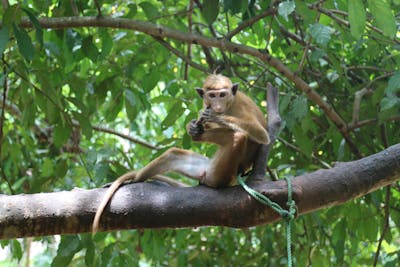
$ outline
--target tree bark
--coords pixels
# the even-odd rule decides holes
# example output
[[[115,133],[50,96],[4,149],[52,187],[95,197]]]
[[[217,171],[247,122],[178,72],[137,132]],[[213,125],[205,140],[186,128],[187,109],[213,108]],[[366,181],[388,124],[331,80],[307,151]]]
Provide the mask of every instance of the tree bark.
[[[169,187],[158,183],[146,183],[127,184],[119,189],[104,212],[101,222],[101,230],[106,231],[135,228],[168,228],[210,226],[226,226],[238,228],[266,224],[280,220],[279,215],[251,197],[239,186],[221,189],[214,189],[203,186],[184,188]],[[10,196],[0,195],[0,238],[4,239],[21,237],[90,232],[92,220],[98,206],[107,188],[86,190],[77,188],[71,191]],[[400,143],[383,151],[356,161],[337,164],[333,169],[321,170],[293,178],[293,195],[300,215],[330,206],[338,205],[369,193],[400,179]],[[285,181],[264,181],[256,179],[248,184],[284,207],[287,199],[287,186]]]

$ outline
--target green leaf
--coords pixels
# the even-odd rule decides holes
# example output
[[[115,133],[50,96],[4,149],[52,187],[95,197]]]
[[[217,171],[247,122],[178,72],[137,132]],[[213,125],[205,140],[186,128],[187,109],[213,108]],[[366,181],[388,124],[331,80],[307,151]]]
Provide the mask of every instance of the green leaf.
[[[75,254],[79,251],[81,247],[80,240],[78,236],[62,236],[61,241],[58,248],[56,257],[53,260],[51,264],[52,267],[61,267],[68,266],[72,259]]]
[[[160,16],[158,9],[158,8],[154,6],[154,5],[149,2],[143,2],[139,4],[139,5],[143,10],[147,18],[150,20],[154,19]]]
[[[130,90],[125,90],[125,96],[127,103],[132,106],[136,106],[137,102],[135,94]]]
[[[15,24],[13,24],[13,28],[15,36],[17,40],[18,47],[21,54],[27,61],[31,61],[33,59],[34,53],[34,47],[32,43],[31,39],[27,32],[22,28],[18,28]]]
[[[397,105],[400,104],[400,99],[396,97],[394,97],[390,96],[392,97],[387,97],[383,98],[380,104],[381,108],[381,111],[387,110],[392,108]]]
[[[93,130],[90,121],[88,117],[81,113],[75,112],[73,112],[73,115],[76,120],[78,120],[79,124],[81,128],[82,133],[86,136],[86,138],[90,139],[92,136]]]
[[[97,58],[99,54],[97,47],[94,45],[93,40],[93,36],[91,35],[89,36],[87,36],[82,42],[82,50],[86,57],[88,57],[92,62],[96,62]]]
[[[388,84],[385,90],[385,93],[388,95],[392,95],[400,91],[400,72],[397,72],[389,79]]]
[[[213,0],[204,0],[203,2],[203,6],[201,12],[203,17],[207,23],[207,24],[211,25],[216,19],[218,15],[219,7],[219,1]]]
[[[177,101],[177,103],[173,105],[174,106],[170,109],[168,114],[164,120],[163,119],[162,125],[163,129],[167,128],[173,125],[176,121],[183,113],[185,109],[182,107],[182,103],[179,101]]]
[[[9,26],[14,24],[17,25],[21,21],[21,17],[22,13],[19,4],[15,4],[10,6],[5,10],[3,15],[2,24],[5,25]]]
[[[96,180],[100,181],[104,181],[107,176],[108,170],[109,172],[109,165],[108,163],[100,162],[94,166],[94,171],[96,179]]]
[[[345,149],[346,143],[345,139],[342,139],[338,148],[338,150],[337,155],[338,153],[337,161],[343,161],[343,160],[345,156],[345,151],[346,153]]]
[[[95,250],[95,246],[93,241],[91,241],[86,245],[85,262],[86,266],[94,266]]]
[[[57,162],[54,171],[54,176],[59,179],[64,178],[68,171],[68,165],[67,160],[63,159]]]
[[[310,34],[317,43],[323,46],[325,46],[327,45],[331,38],[331,28],[327,26],[317,23],[315,23],[309,27],[309,32]]]
[[[366,10],[365,8],[362,0],[352,0],[348,1],[348,9],[350,28],[351,34],[356,38],[360,38],[360,37],[363,32],[365,27],[366,17]]]
[[[17,240],[12,240],[11,243],[11,250],[13,257],[19,260],[22,258],[23,254],[20,242]]]
[[[119,93],[115,96],[113,96],[113,100],[108,103],[105,109],[105,117],[107,121],[114,121],[118,114],[122,109],[123,105],[123,97],[121,93]]]
[[[161,78],[160,73],[158,70],[153,70],[153,71],[146,75],[145,75],[142,83],[144,92],[148,93],[149,92],[156,86],[160,79]]]
[[[43,45],[43,31],[41,26],[38,20],[33,13],[29,10],[25,8],[23,8],[23,11],[27,14],[29,18],[36,30],[36,39],[39,43],[42,47]]]
[[[106,58],[110,53],[112,49],[113,45],[113,41],[110,35],[107,30],[103,29],[101,29],[100,32],[100,36],[102,41],[101,54],[101,58]]]
[[[96,150],[94,149],[89,149],[86,154],[86,160],[87,164],[92,165],[94,166],[98,161],[98,155]]]
[[[288,16],[293,13],[296,7],[296,5],[294,1],[289,0],[287,1],[281,2],[278,7],[278,14],[282,16],[287,22],[288,20]]]
[[[236,14],[240,12],[244,12],[246,10],[248,3],[248,1],[246,0],[224,0],[223,3],[224,8],[224,12],[231,11],[229,12],[233,15]],[[216,2],[218,2],[217,0]]]
[[[307,113],[309,109],[308,106],[307,98],[304,96],[300,96],[293,101],[291,113],[296,119],[302,119]]]
[[[301,151],[308,157],[311,157],[312,149],[313,149],[313,145],[309,137],[308,137],[306,132],[300,127],[296,125],[293,130],[293,133],[296,140],[296,144],[300,147]]]
[[[368,0],[368,4],[369,10],[375,18],[376,25],[383,31],[384,35],[385,35],[392,38],[395,36],[397,30],[396,28],[396,24],[394,15],[389,3],[387,1],[383,0]]]
[[[345,219],[341,219],[339,223],[337,223],[333,230],[332,236],[332,240],[336,257],[337,262],[342,263],[343,263],[344,257],[345,248],[346,232],[346,221]]]
[[[8,25],[3,25],[3,26],[0,30],[0,56],[3,53],[7,46],[7,44],[9,40],[9,29]]]
[[[61,123],[59,123],[55,126],[54,131],[54,143],[56,147],[60,147],[65,144],[70,136],[71,132],[71,128],[67,127]]]
[[[54,171],[54,166],[52,160],[46,157],[41,167],[41,173],[43,177],[49,177],[53,175]]]
[[[128,4],[127,6],[129,10],[128,14],[124,17],[129,18],[134,18],[132,17],[136,16],[137,12],[137,5],[133,3]]]
[[[136,118],[140,110],[140,105],[141,107],[140,101],[137,100],[137,96],[130,90],[126,89],[128,90],[125,90],[125,106],[128,117],[131,121],[134,121]]]

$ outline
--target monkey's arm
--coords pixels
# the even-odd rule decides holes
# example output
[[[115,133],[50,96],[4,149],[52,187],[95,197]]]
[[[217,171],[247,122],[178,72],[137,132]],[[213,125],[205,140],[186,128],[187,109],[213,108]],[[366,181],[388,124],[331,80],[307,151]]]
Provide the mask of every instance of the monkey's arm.
[[[205,142],[219,145],[220,146],[224,146],[233,141],[228,137],[235,131],[227,126],[224,126],[215,122],[206,122],[202,119],[197,120],[193,120],[187,124],[186,128],[188,133],[191,137],[193,141],[201,142]]]
[[[266,129],[256,120],[244,120],[240,118],[235,117],[226,115],[219,115],[221,121],[220,123],[225,126],[231,128],[232,130],[242,132],[248,135],[249,138],[254,141],[261,144],[269,144],[270,142],[270,138],[268,133]]]
[[[210,127],[205,127],[205,129],[209,128],[216,129],[221,128],[230,129],[237,132],[241,132],[247,134],[248,138],[258,143],[263,144],[269,144],[270,140],[269,135],[267,131],[258,121],[253,118],[250,118],[247,120],[240,118],[223,114],[219,114],[211,109],[205,109],[201,114],[199,120],[204,124],[208,125]]]

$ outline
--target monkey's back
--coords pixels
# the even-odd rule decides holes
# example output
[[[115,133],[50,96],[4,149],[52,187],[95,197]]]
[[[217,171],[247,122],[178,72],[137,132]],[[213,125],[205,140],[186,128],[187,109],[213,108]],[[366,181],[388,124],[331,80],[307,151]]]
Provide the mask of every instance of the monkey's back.
[[[236,97],[234,104],[233,104],[229,115],[239,118],[244,122],[250,124],[251,128],[263,127],[267,131],[267,121],[266,117],[262,112],[256,103],[250,98],[242,92],[238,91]],[[258,149],[261,144],[260,144],[249,138],[248,138],[246,147],[246,151],[242,157],[239,167],[239,171],[244,173],[251,169],[256,159]]]

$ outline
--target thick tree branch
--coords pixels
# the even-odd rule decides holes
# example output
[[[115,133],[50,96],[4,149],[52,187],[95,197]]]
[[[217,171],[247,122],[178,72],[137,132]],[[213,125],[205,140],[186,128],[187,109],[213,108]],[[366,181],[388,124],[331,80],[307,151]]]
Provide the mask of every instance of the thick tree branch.
[[[180,31],[163,26],[144,21],[133,20],[124,18],[88,17],[61,17],[57,18],[40,18],[39,21],[43,28],[51,28],[55,29],[83,27],[103,27],[134,30],[153,36],[164,38],[170,38],[188,43],[196,44],[207,47],[214,47],[234,53],[239,53],[249,55],[260,59],[274,68],[289,80],[293,82],[308,98],[319,106],[327,115],[330,119],[337,127],[345,139],[351,150],[355,154],[361,158],[361,154],[351,138],[345,122],[327,102],[323,100],[321,96],[304,81],[293,72],[279,60],[265,51],[261,51],[255,48],[231,42],[226,39],[214,38],[207,37],[194,33],[189,33]],[[20,25],[24,27],[32,27],[31,22],[27,19],[23,19]]]
[[[217,190],[203,186],[184,188],[178,188],[149,183],[137,183],[123,186],[115,195],[106,209],[101,222],[101,229],[109,231],[122,229],[141,228],[193,227],[214,225],[240,228],[270,223],[281,219],[275,212],[259,203],[251,197],[239,186],[231,187]],[[98,205],[107,189],[94,189],[90,190],[74,189],[76,190],[51,193],[25,194],[12,196],[0,195],[0,239],[21,237],[90,232],[92,220]],[[300,215],[330,206],[338,205],[355,198],[362,196],[400,179],[400,143],[381,152],[353,162],[341,163],[329,170],[321,170],[293,178],[294,197]],[[253,188],[263,193],[284,207],[288,194],[285,180],[263,182],[259,181],[250,184]]]

